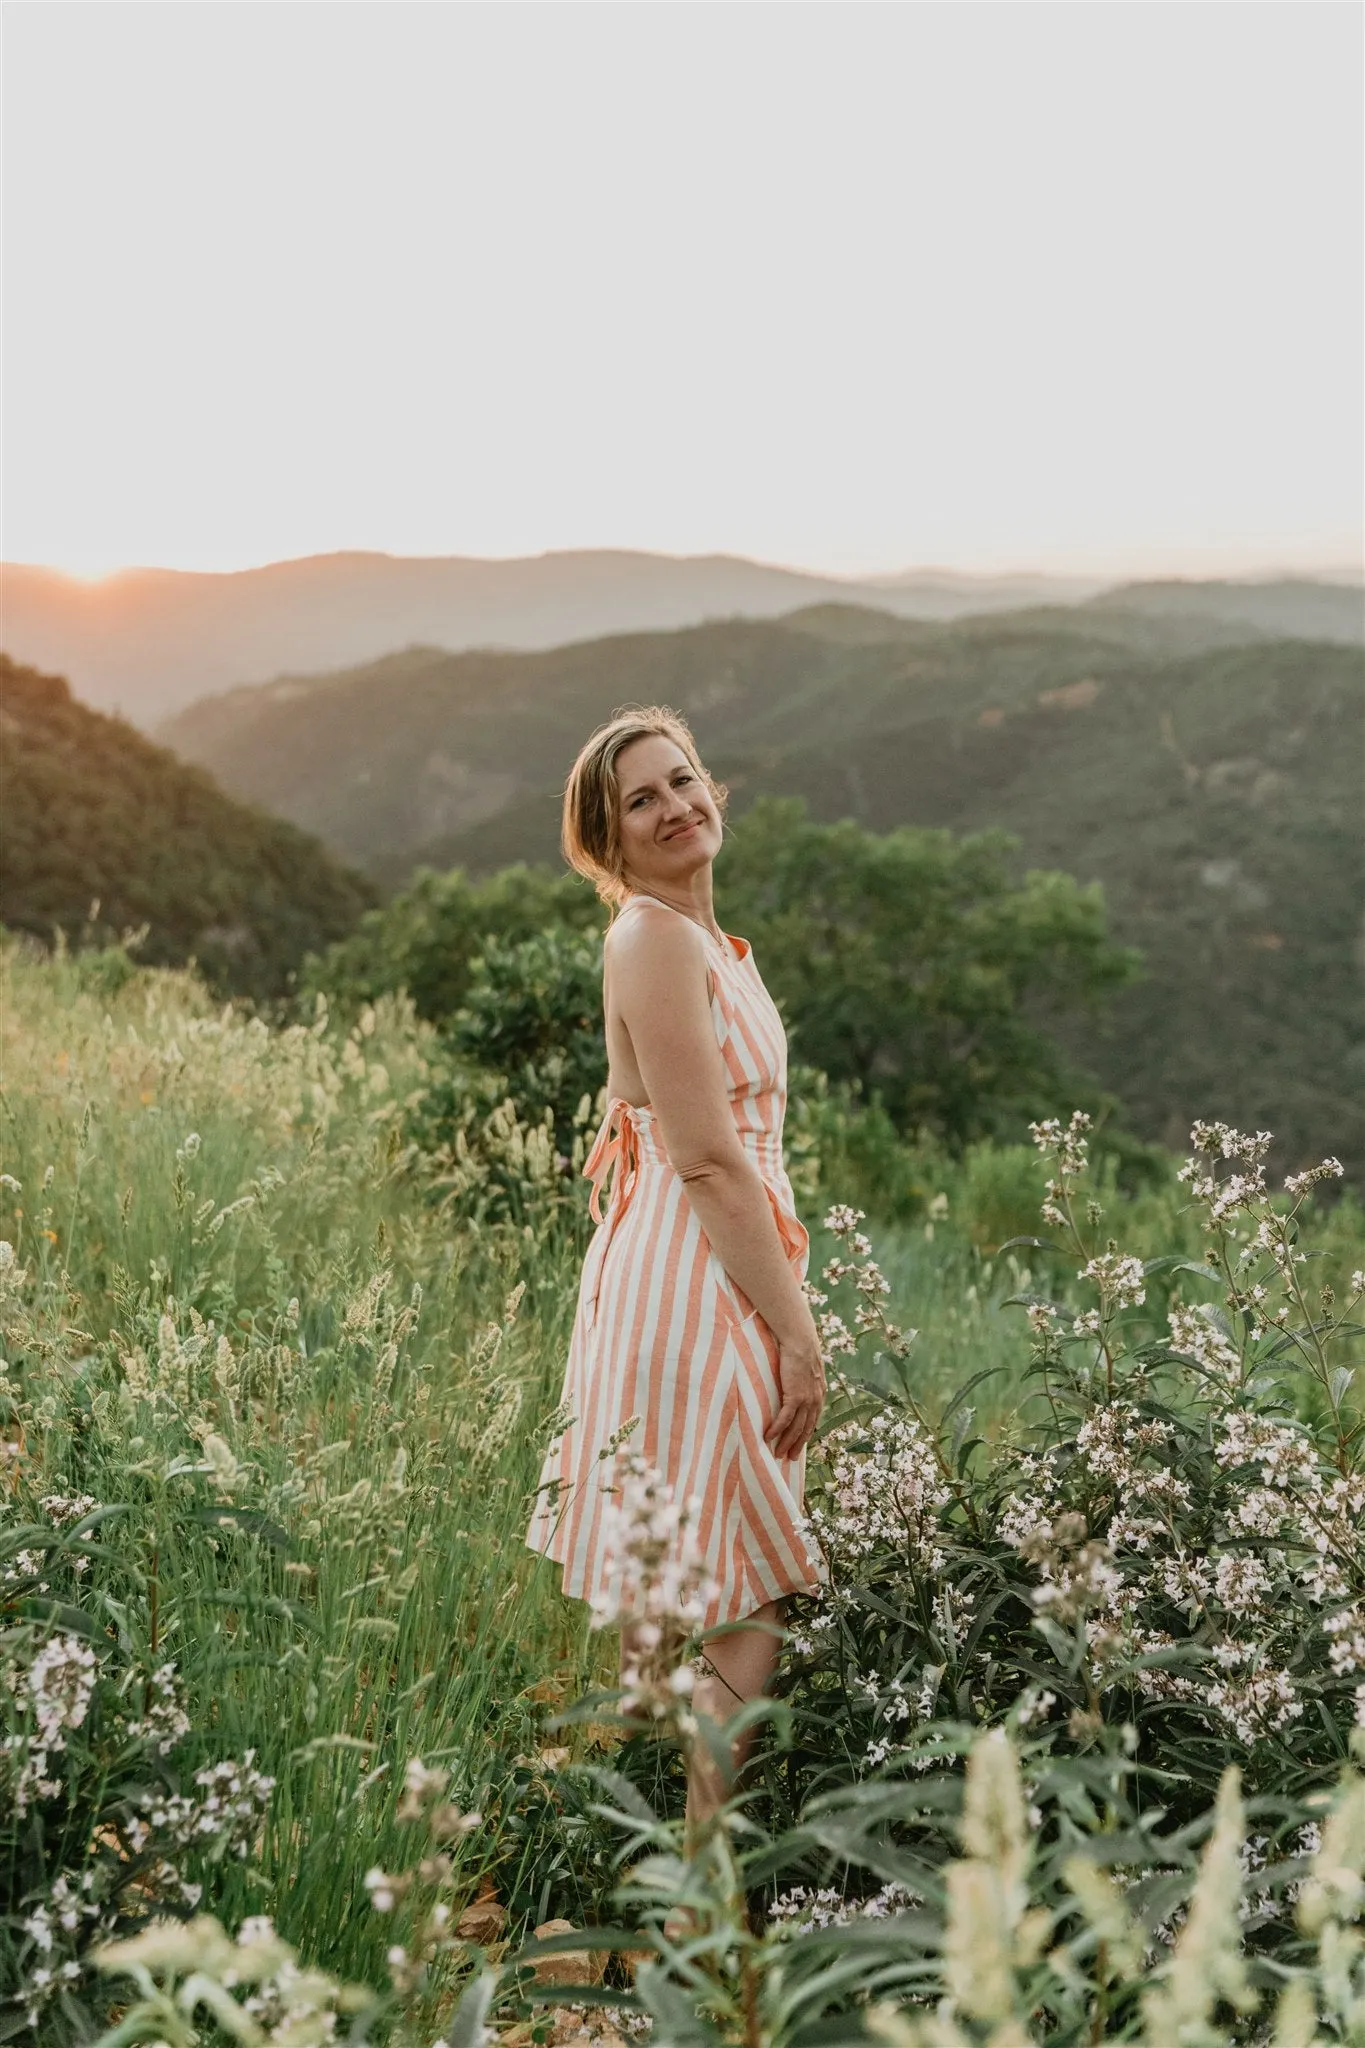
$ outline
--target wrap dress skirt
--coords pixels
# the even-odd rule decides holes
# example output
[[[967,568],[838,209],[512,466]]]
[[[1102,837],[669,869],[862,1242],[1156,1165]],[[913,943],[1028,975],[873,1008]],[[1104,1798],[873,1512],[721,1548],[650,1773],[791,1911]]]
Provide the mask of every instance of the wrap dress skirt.
[[[659,1469],[678,1500],[699,1499],[695,1529],[703,1571],[716,1588],[702,1626],[737,1621],[786,1593],[815,1587],[821,1570],[801,1527],[806,1453],[780,1460],[762,1434],[780,1408],[777,1339],[715,1254],[668,1157],[652,1109],[610,1099],[582,1171],[594,1183],[589,1208],[597,1226],[584,1259],[559,1412],[568,1422],[547,1447],[526,1544],[560,1563],[564,1593],[591,1601],[606,1591],[610,1578],[608,1505],[618,1453],[607,1448],[636,1417],[624,1445]],[[746,940],[702,928],[713,987],[710,1006],[737,1134],[761,1176],[790,1265],[804,1279],[809,1255],[809,1237],[797,1214],[781,1151],[788,1076],[785,1030]]]

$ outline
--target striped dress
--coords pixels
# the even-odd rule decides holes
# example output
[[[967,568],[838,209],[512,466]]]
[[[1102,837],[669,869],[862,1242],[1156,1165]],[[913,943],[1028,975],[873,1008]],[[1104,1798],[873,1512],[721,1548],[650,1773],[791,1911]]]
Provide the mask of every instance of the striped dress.
[[[806,1454],[779,1460],[762,1436],[779,1407],[777,1343],[769,1327],[715,1255],[664,1148],[654,1112],[612,1097],[583,1170],[593,1183],[590,1208],[597,1225],[583,1267],[559,1414],[572,1418],[547,1449],[527,1545],[561,1563],[565,1593],[591,1600],[609,1585],[603,1512],[613,1480],[613,1459],[598,1454],[634,1415],[640,1418],[626,1442],[660,1469],[678,1499],[699,1496],[698,1538],[706,1575],[718,1586],[703,1626],[738,1620],[787,1592],[815,1586],[819,1570],[800,1528]],[[703,928],[712,976],[711,1016],[725,1066],[736,1130],[765,1184],[788,1260],[804,1278],[810,1241],[796,1213],[781,1151],[787,1073],[786,1034],[745,939],[714,937]]]

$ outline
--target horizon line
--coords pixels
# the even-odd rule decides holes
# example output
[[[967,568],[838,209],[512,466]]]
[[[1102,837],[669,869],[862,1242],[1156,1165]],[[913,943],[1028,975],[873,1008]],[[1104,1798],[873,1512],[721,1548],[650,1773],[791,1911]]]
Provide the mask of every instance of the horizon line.
[[[681,563],[733,563],[774,573],[859,587],[885,585],[913,578],[950,578],[979,583],[1021,580],[1110,582],[1320,580],[1365,585],[1365,559],[1320,559],[1312,564],[1258,561],[1254,566],[1144,568],[1132,563],[1125,567],[1063,566],[960,567],[946,562],[916,563],[888,569],[838,570],[769,560],[724,549],[690,551],[605,544],[541,549],[518,554],[482,555],[456,551],[408,553],[377,547],[336,547],[209,568],[131,561],[96,570],[78,570],[50,560],[0,557],[0,570],[30,569],[88,587],[130,576],[229,577],[346,558],[417,563],[459,562],[492,568],[575,557],[608,555]]]

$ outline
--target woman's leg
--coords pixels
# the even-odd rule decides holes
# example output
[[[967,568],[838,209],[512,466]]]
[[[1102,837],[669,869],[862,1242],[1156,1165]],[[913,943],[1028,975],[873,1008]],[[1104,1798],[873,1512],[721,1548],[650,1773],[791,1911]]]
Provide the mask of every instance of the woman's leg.
[[[744,1627],[716,1639],[705,1647],[705,1666],[699,1672],[691,1699],[695,1712],[721,1725],[746,1701],[765,1692],[780,1653],[781,1639],[770,1627]],[[725,1777],[708,1747],[700,1738],[693,1743],[689,1760],[686,1824],[690,1840],[726,1799]],[[749,1621],[782,1625],[786,1601],[778,1599],[755,1611]],[[735,1772],[742,1766],[752,1738],[751,1729],[730,1744]]]

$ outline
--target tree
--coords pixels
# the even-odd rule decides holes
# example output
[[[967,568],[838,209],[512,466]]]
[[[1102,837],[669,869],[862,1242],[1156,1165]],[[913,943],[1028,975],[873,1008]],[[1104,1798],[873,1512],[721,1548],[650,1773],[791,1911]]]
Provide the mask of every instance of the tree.
[[[907,828],[873,835],[851,821],[817,824],[799,799],[762,798],[730,830],[716,875],[720,920],[750,939],[765,982],[785,1014],[795,1057],[878,1096],[903,1133],[923,1128],[958,1148],[984,1135],[1012,1132],[1077,1086],[1046,1026],[1064,1012],[1095,1007],[1139,974],[1140,954],[1109,943],[1101,889],[1058,872],[1030,870],[1017,882],[1011,872],[1019,841],[998,829],[959,837],[944,829]]]
[[[302,979],[307,991],[324,990],[343,1005],[357,1004],[403,988],[410,994],[420,1017],[445,1025],[463,1005],[470,990],[473,963],[492,939],[513,946],[548,928],[597,933],[606,925],[605,910],[582,877],[519,863],[476,883],[460,867],[444,873],[421,868],[406,891],[364,916],[354,934],[307,962]]]

